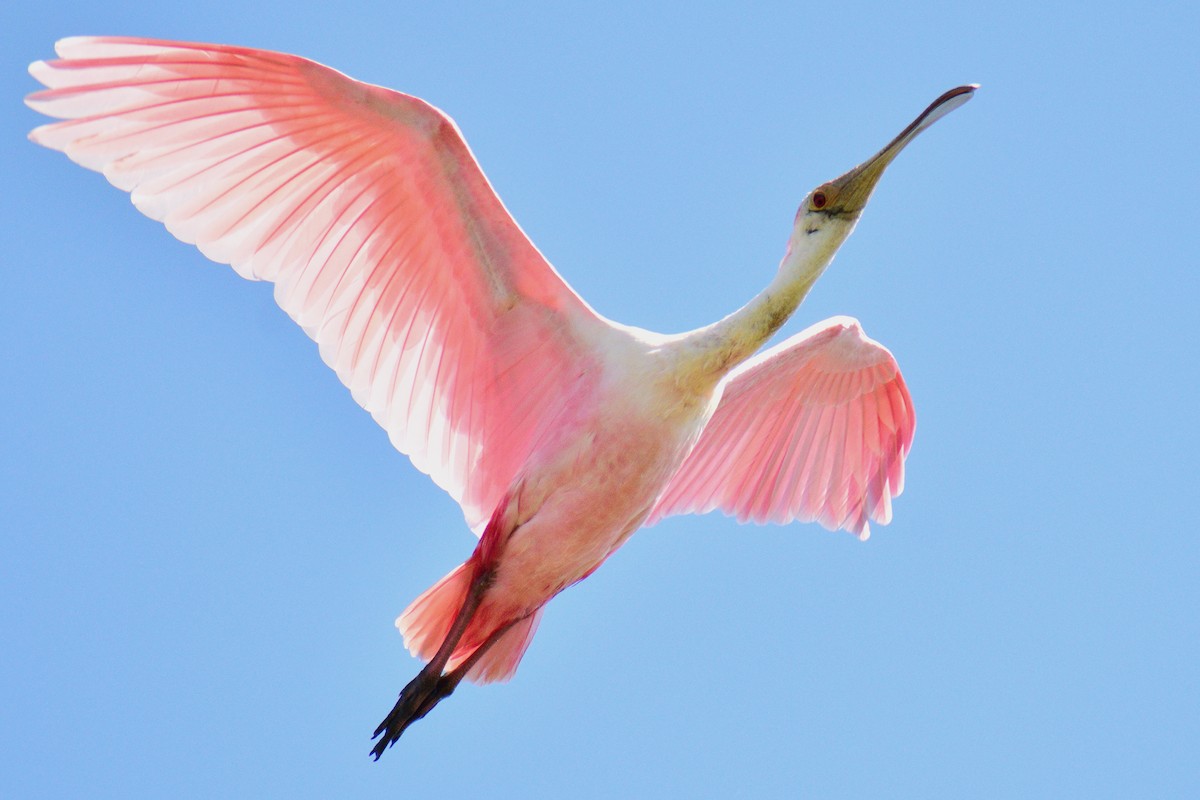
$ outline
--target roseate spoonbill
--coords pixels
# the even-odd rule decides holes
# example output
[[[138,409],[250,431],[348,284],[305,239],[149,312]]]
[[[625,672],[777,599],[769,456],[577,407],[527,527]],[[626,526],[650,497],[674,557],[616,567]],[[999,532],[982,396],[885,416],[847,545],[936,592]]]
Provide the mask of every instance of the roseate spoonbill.
[[[971,97],[976,86],[961,86],[943,94],[875,156],[805,197],[774,280],[745,306],[712,325],[683,334],[664,335],[610,322],[576,295],[509,217],[449,116],[417,98],[361,82],[297,56],[237,47],[113,37],[77,37],[57,42],[58,59],[31,64],[30,73],[47,87],[26,99],[31,108],[64,120],[37,128],[30,138],[106,175],[144,213],[246,278],[274,281],[276,300],[318,344],[321,356],[412,462],[455,498],[480,540],[469,558],[414,601],[395,622],[411,652],[428,661],[375,732],[375,759],[464,679],[484,683],[512,677],[552,596],[590,574],[638,528],[672,514],[720,509],[745,521],[813,521],[867,538],[870,520],[888,523],[915,425],[912,403],[893,356],[846,316],[819,323],[756,356],[755,352],[790,317],[853,229],[886,166],[920,132]]]

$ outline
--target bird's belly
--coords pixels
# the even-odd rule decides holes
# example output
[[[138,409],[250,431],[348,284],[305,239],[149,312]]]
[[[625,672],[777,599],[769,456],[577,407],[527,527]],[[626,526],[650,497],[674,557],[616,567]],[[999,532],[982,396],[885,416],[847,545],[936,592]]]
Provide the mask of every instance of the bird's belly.
[[[687,426],[664,426],[660,419],[644,425],[632,424],[627,417],[621,424],[580,437],[542,471],[528,475],[516,497],[522,522],[504,545],[491,596],[518,614],[536,609],[567,586],[585,577],[615,551],[643,522],[664,485],[678,467],[691,442]]]

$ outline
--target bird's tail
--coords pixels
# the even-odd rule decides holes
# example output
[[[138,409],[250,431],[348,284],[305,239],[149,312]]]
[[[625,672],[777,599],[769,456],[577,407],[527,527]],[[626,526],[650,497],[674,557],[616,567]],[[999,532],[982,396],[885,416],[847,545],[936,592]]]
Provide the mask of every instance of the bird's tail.
[[[474,683],[481,684],[507,681],[513,676],[536,631],[543,609],[539,609],[517,622],[495,641],[467,672],[466,678]]]
[[[472,570],[469,560],[452,571],[415,599],[394,623],[402,635],[407,648],[413,655],[426,661],[431,660],[445,639],[458,612],[465,600],[472,576]]]
[[[452,571],[418,597],[397,619],[395,624],[403,636],[407,649],[415,656],[427,661],[432,659],[445,639],[466,597],[474,573],[469,560]],[[479,684],[509,680],[514,673],[536,630],[541,613],[540,609],[516,623],[491,644],[467,672],[466,679]],[[473,624],[447,663],[446,670],[451,671],[468,660],[483,641],[487,640],[491,630],[481,630]],[[487,628],[498,629],[500,624],[488,625],[484,624]],[[485,615],[480,615],[476,620],[483,623]]]

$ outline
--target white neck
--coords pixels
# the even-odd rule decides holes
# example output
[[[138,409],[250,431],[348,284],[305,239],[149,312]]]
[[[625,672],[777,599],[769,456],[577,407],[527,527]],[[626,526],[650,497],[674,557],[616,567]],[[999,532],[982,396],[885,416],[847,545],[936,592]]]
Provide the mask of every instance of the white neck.
[[[832,225],[812,235],[806,233],[804,223],[798,219],[785,255],[774,278],[766,288],[741,308],[716,323],[682,335],[671,349],[677,379],[697,389],[710,390],[731,370],[756,352],[791,316],[831,261],[837,249],[853,227],[853,223]]]

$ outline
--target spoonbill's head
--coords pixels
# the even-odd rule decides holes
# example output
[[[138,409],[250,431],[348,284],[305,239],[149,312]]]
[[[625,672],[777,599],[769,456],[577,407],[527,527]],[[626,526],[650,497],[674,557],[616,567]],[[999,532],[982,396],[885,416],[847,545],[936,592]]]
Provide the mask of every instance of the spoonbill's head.
[[[830,257],[850,233],[870,198],[885,169],[914,138],[939,119],[971,98],[978,84],[959,86],[944,93],[877,154],[834,180],[826,182],[812,190],[805,199],[797,214],[793,242],[807,250],[825,251]]]

